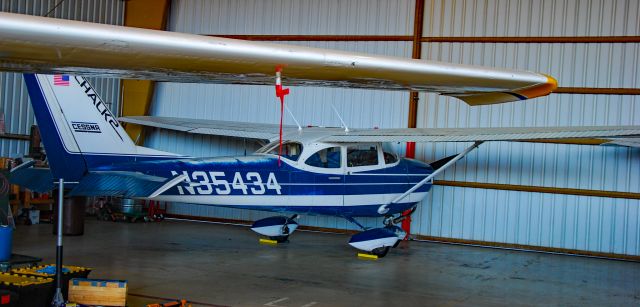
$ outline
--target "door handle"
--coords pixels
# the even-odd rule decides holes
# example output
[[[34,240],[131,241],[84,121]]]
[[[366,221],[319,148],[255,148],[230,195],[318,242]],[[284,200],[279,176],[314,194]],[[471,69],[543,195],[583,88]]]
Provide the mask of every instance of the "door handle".
[[[342,178],[338,176],[330,176],[332,177],[328,177],[328,179],[333,180],[339,180]]]

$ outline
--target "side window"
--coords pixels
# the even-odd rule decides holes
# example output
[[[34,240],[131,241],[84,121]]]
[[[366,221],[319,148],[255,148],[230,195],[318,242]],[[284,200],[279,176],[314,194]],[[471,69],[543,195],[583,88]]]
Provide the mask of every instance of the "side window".
[[[331,147],[320,150],[309,157],[305,162],[308,165],[316,167],[325,168],[341,168],[341,154],[340,147]]]
[[[385,151],[384,153],[383,151],[384,156],[385,164],[392,164],[398,161],[397,156],[393,154]]]
[[[290,142],[282,144],[282,157],[284,157],[293,161],[297,161],[302,151],[302,146],[300,143],[294,142]],[[269,154],[278,155],[279,153],[280,148],[279,146],[275,146],[274,148],[269,151]]]
[[[366,144],[364,145],[359,145],[349,146],[347,149],[347,166],[351,167],[378,165],[378,156],[377,145]]]

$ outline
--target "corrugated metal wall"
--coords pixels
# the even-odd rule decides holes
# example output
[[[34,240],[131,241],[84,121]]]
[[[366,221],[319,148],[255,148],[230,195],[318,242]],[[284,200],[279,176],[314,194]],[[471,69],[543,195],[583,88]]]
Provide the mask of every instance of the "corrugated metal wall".
[[[420,235],[635,255],[640,255],[640,201],[634,200],[436,186],[413,217],[413,231]],[[345,34],[412,35],[414,1],[197,1],[173,1],[170,30],[206,34]],[[637,1],[534,1],[457,1],[431,0],[425,2],[424,36],[586,36],[640,35],[640,6]],[[571,145],[516,143],[490,143],[483,146],[442,176],[447,180],[619,191],[640,192],[640,151],[623,148]],[[519,68],[548,73],[559,79],[560,86],[640,88],[638,69],[640,44],[522,44],[500,43],[423,43],[422,58],[453,62]],[[640,109],[637,96],[591,95],[553,95],[528,102],[471,108],[457,100],[421,93],[417,127],[487,127],[589,125],[640,125]],[[152,115],[219,119],[277,123],[278,109],[271,87],[249,87],[160,83],[152,108]],[[350,127],[405,127],[407,123],[408,94],[361,90],[293,88],[287,102],[302,124],[340,125],[327,102],[334,102]],[[146,144],[164,150],[203,156],[242,154],[256,147],[241,140],[196,136],[154,131]],[[303,45],[411,57],[411,42],[291,42]],[[191,205],[173,205],[170,210],[180,214],[252,220],[269,214]],[[430,161],[461,151],[467,144],[418,144],[417,158]],[[343,220],[329,217],[303,217],[301,224],[334,228],[354,228]],[[379,226],[379,220],[365,220],[368,226]],[[394,147],[402,153],[403,143]]]
[[[640,255],[640,201],[636,200],[436,186],[413,217],[413,232],[428,236],[570,249],[619,254]],[[638,1],[434,1],[425,2],[424,36],[635,36],[640,35],[640,6]],[[477,151],[444,173],[441,179],[461,181],[631,192],[640,192],[640,150],[591,146],[500,142],[485,144]],[[561,87],[640,88],[638,70],[640,44],[556,44],[422,43],[422,58],[460,63],[519,68],[547,73],[557,78]],[[423,93],[419,107],[418,128],[465,127],[640,125],[639,96],[605,95],[553,95],[533,101],[471,108],[451,99]],[[429,161],[459,152],[469,144],[418,144],[417,158]]]
[[[124,1],[120,0],[64,0],[55,10],[51,11],[60,0],[0,0],[0,11],[32,15],[43,16],[50,12],[51,17],[119,25],[123,24],[124,10]],[[0,72],[0,113],[4,113],[5,124],[7,133],[28,135],[35,121],[29,101],[28,94],[21,74]],[[90,80],[105,102],[111,103],[113,112],[118,115],[119,89],[119,79],[90,78]],[[28,153],[28,141],[0,139],[0,157],[21,157]]]

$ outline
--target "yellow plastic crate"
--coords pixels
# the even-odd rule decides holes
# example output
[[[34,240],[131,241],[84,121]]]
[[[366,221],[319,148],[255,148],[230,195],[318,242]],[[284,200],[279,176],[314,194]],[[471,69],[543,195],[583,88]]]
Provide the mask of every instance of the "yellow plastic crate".
[[[17,274],[21,274],[33,276],[46,277],[55,277],[55,272],[53,269],[52,273],[38,272],[39,271],[49,267],[55,268],[55,264],[48,264],[46,265],[42,265],[25,268],[16,268],[11,270],[12,273]],[[77,266],[63,265],[63,270],[66,269],[69,271],[62,273],[65,274],[75,275],[78,273],[83,273],[87,272],[86,274],[92,270],[91,268],[79,267]]]
[[[8,273],[0,273],[0,283],[7,286],[13,286],[22,287],[52,283],[54,279],[50,278],[38,277],[23,275]]]
[[[17,293],[19,298],[18,300],[19,306],[47,306],[51,302],[54,279],[48,278],[38,277],[5,273],[0,273],[0,289],[8,290]]]

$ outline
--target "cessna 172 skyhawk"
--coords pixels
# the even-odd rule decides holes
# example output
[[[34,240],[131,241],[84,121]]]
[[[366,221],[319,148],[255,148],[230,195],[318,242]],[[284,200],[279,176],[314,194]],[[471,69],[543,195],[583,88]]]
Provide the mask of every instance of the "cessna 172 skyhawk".
[[[124,118],[127,122],[192,132],[257,139],[273,140],[251,156],[204,158],[193,158],[136,146],[86,79],[77,76],[25,75],[25,80],[54,178],[76,182],[69,195],[100,196],[108,195],[289,213],[294,216],[277,216],[256,221],[252,227],[254,231],[280,241],[286,240],[297,227],[295,217],[299,214],[340,216],[358,225],[357,217],[385,216],[384,227],[365,230],[351,238],[350,245],[383,257],[405,234],[395,225],[407,216],[401,212],[414,208],[426,195],[435,176],[485,141],[567,137],[598,137],[607,138],[640,134],[640,127],[495,128],[475,129],[363,129],[346,131],[340,128],[307,128],[285,127],[281,158],[277,125],[150,117]],[[429,164],[396,156],[383,150],[381,142],[414,141],[425,142],[452,141],[475,142],[469,148],[457,155]],[[33,178],[21,181],[26,185],[37,185]],[[18,168],[15,176],[28,169]]]
[[[193,158],[136,146],[88,82],[77,74],[176,81],[251,84],[273,84],[274,71],[284,69],[283,82],[292,85],[301,85],[431,91],[458,98],[472,105],[500,103],[548,95],[557,85],[554,78],[532,72],[415,60],[311,48],[242,41],[196,35],[113,26],[4,13],[0,13],[0,69],[57,75],[24,74],[36,118],[41,130],[51,169],[46,185],[58,179],[74,183],[71,195],[110,195],[262,210],[294,214],[263,219],[253,225],[255,231],[284,241],[296,228],[295,214],[325,214],[343,217],[357,224],[356,218],[362,216],[386,216],[384,228],[366,229],[351,238],[351,246],[383,256],[403,235],[395,224],[403,218],[400,213],[415,206],[427,193],[435,176],[483,142],[544,138],[589,137],[612,138],[640,134],[640,127],[487,128],[483,129],[370,129],[348,131],[330,128],[285,129],[283,144],[272,142],[250,157]],[[278,126],[163,118],[132,118],[127,121],[192,132],[274,140],[278,134]],[[429,164],[409,159],[402,159],[382,150],[381,142],[474,142],[470,147],[456,156]],[[30,172],[29,163],[13,170],[15,180]],[[638,145],[633,139],[614,139],[614,144]],[[44,186],[32,178],[22,184]]]

